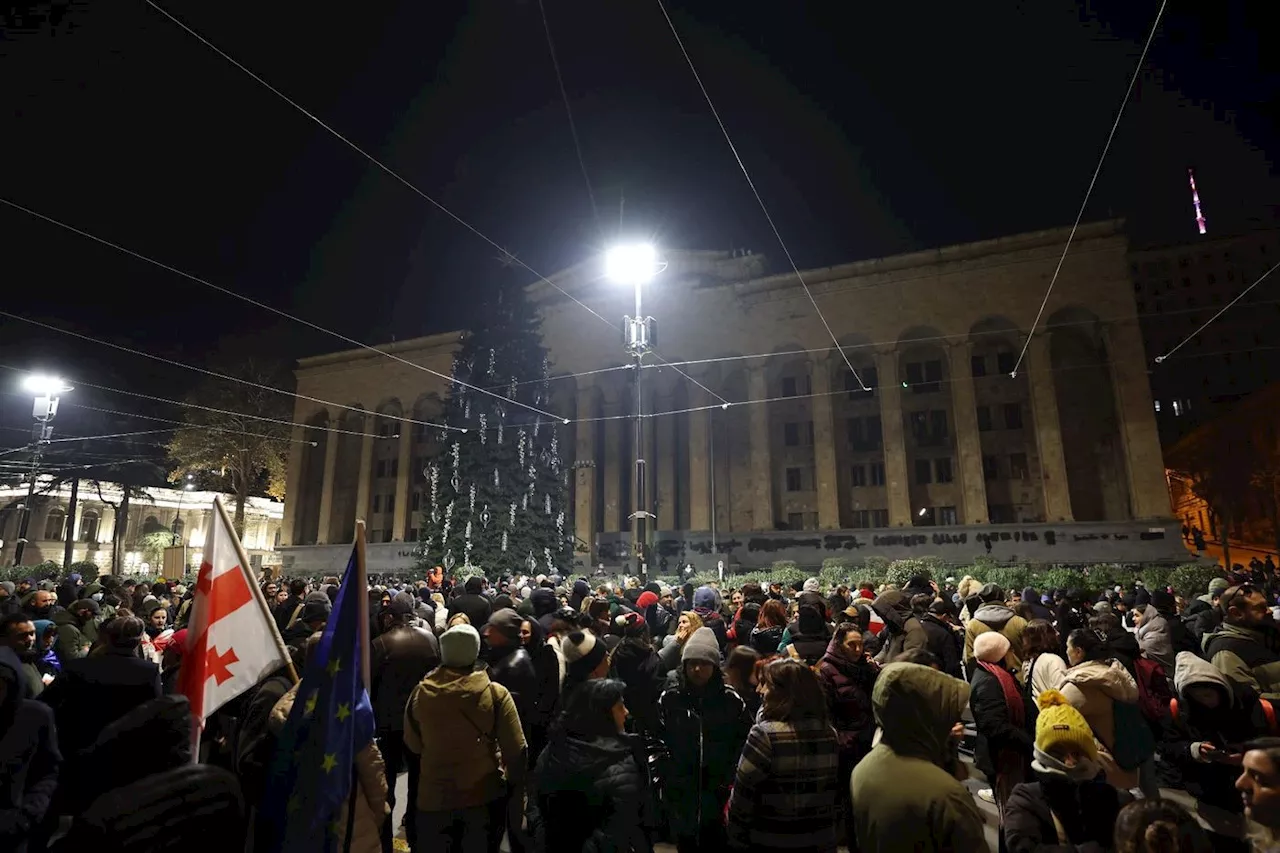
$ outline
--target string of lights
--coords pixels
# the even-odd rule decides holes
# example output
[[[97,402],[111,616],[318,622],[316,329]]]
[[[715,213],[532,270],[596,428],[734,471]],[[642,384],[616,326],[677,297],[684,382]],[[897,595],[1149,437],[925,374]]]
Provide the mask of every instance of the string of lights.
[[[1030,345],[1031,338],[1042,317],[1088,203],[1135,85],[1142,72],[1147,54],[1158,29],[1168,1],[1162,0],[1153,23],[1112,125],[1072,227],[1031,327],[1029,334],[1011,372],[1011,376],[1015,377]]]

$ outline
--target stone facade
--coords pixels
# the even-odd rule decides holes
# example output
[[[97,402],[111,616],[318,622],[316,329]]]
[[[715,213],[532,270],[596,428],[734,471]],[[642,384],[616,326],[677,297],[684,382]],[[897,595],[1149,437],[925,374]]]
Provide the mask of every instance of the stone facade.
[[[958,560],[988,553],[978,534],[1008,525],[1051,526],[1070,547],[1055,549],[1059,561],[1118,559],[1112,534],[1161,538],[1171,514],[1121,222],[1109,221],[1081,227],[1017,375],[1010,377],[1068,233],[1058,229],[807,271],[803,276],[841,345],[836,349],[794,274],[765,276],[763,257],[740,252],[671,252],[664,272],[646,289],[644,309],[658,321],[657,354],[643,374],[648,504],[657,517],[654,541],[750,541],[775,532],[852,535],[867,543],[858,553],[883,553],[872,543],[910,531],[930,538],[939,526],[973,544],[956,548]],[[439,413],[448,382],[413,365],[448,375],[457,333],[395,343],[384,348],[399,361],[361,349],[301,360],[298,393],[345,407],[298,399],[295,421],[363,434],[297,429],[291,460],[284,526],[287,546],[346,543],[356,517],[367,517],[372,542],[415,541],[423,464],[436,450],[426,429],[395,417],[429,420]],[[530,286],[553,363],[554,410],[575,422],[561,426],[561,447],[573,449],[572,503],[580,564],[614,563],[632,512],[633,438],[629,414],[637,396],[617,329],[591,316],[575,299],[611,320],[631,312],[632,294],[607,283],[593,260],[551,278],[570,297],[541,281]],[[1096,524],[1110,534],[1072,538],[1073,525]],[[307,550],[293,549],[284,565],[308,568]]]
[[[70,485],[38,494],[28,529],[28,542],[22,561],[30,566],[48,560],[62,563],[68,524],[74,540],[72,562],[93,561],[104,572],[157,574],[160,570],[159,560],[152,566],[140,543],[145,535],[159,531],[173,531],[177,519],[177,544],[187,547],[187,566],[198,568],[213,509],[213,498],[220,493],[159,488],[146,488],[147,498],[131,498],[121,568],[112,569],[112,543],[121,496],[120,487],[103,483],[101,497],[96,489],[82,482],[73,516],[69,514]],[[272,499],[252,497],[246,502],[243,544],[255,570],[281,563],[276,548],[280,542],[284,505]],[[26,500],[26,488],[0,488],[0,558],[5,566],[11,564],[21,519],[18,506]],[[230,514],[235,507],[230,496],[221,497]]]

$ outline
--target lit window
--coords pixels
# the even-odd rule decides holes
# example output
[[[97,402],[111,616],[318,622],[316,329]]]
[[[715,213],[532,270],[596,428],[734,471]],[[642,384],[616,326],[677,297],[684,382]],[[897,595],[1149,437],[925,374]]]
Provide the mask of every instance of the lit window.
[[[1161,411],[1161,402],[1158,400],[1154,400],[1154,409],[1157,413]]]
[[[1180,416],[1182,413],[1182,409],[1180,401],[1175,400],[1172,405],[1175,416]]]

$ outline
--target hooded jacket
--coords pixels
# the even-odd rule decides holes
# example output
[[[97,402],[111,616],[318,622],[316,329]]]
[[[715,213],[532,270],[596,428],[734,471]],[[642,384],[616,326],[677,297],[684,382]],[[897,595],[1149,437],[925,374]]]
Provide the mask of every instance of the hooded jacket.
[[[404,721],[404,708],[410,695],[421,680],[440,663],[439,644],[434,634],[426,629],[399,622],[373,639],[371,651],[371,697],[377,728],[381,731],[401,732]]]
[[[1144,617],[1142,624],[1136,631],[1137,640],[1143,654],[1147,657],[1161,664],[1166,673],[1174,671],[1175,657],[1170,621],[1152,605],[1148,604],[1142,611]]]
[[[1027,587],[1022,590],[1021,598],[1022,603],[1028,607],[1032,613],[1032,618],[1041,619],[1048,621],[1053,621],[1053,614],[1051,610],[1041,602],[1040,594],[1032,587]]]
[[[1038,751],[1033,765],[1037,780],[1016,785],[1010,794],[1004,808],[1004,837],[1009,853],[1098,853],[1111,849],[1115,823],[1120,810],[1131,797],[1098,778],[1081,781],[1073,780],[1065,766]],[[1054,819],[1056,815],[1067,835],[1066,843],[1061,845]]]
[[[900,851],[970,851],[987,849],[983,819],[969,791],[941,766],[949,760],[950,729],[960,719],[970,694],[966,683],[924,666],[900,662],[885,667],[877,678],[872,697],[875,719],[882,729],[882,740],[854,769],[850,783],[857,840],[862,853],[896,853]]]
[[[405,710],[404,742],[411,752],[421,757],[417,809],[421,811],[457,810],[485,805],[504,794],[504,772],[523,776],[526,744],[516,706],[505,686],[491,682],[483,665],[466,671],[440,666],[432,672],[413,690]]]
[[[611,851],[646,853],[652,849],[644,829],[648,791],[647,766],[639,739],[629,735],[581,737],[558,731],[550,740],[538,760],[535,776],[538,804],[549,849],[563,850],[567,853],[605,853]]]
[[[1087,661],[1069,668],[1064,675],[1058,688],[1072,705],[1084,716],[1096,738],[1110,752],[1115,746],[1115,729],[1114,706],[1117,702],[1136,704],[1139,697],[1137,683],[1120,661]],[[1125,771],[1104,757],[1103,763],[1107,772],[1107,780],[1117,787],[1126,789],[1137,786],[1137,774]]]
[[[861,660],[852,660],[837,638],[833,637],[819,665],[817,674],[826,694],[830,721],[836,733],[841,762],[846,773],[870,751],[876,727],[871,698],[879,668],[874,662],[864,656]]]
[[[879,595],[872,604],[873,609],[885,623],[885,629],[880,633],[883,644],[875,659],[883,664],[892,661],[898,654],[914,648],[928,649],[928,636],[924,628],[913,613],[907,596],[902,590],[890,589]]]
[[[1228,679],[1247,688],[1256,694],[1280,694],[1280,655],[1275,648],[1275,630],[1267,631],[1239,626],[1224,622],[1217,629],[1204,637],[1204,650],[1207,657]]]
[[[58,628],[58,635],[55,646],[60,661],[68,661],[85,657],[90,647],[90,640],[85,636],[78,619],[71,612],[64,610],[59,610],[52,615],[51,619]]]
[[[53,714],[47,706],[26,697],[25,681],[17,655],[9,648],[0,646],[0,680],[4,685],[3,698],[0,702],[0,768],[4,768],[0,778],[4,785],[0,807],[0,849],[17,853],[26,853],[29,834],[44,818],[57,783],[61,758],[58,748]]]
[[[966,625],[963,658],[966,668],[972,669],[974,660],[973,644],[977,636],[988,631],[996,631],[1004,635],[1010,642],[1010,650],[1007,659],[1010,669],[1017,673],[1021,673],[1021,638],[1027,621],[1014,613],[1009,607],[998,601],[980,604]]]
[[[933,613],[925,613],[918,618],[928,638],[928,649],[939,659],[942,671],[957,678],[962,677],[961,660],[962,645],[958,634],[949,624]]]

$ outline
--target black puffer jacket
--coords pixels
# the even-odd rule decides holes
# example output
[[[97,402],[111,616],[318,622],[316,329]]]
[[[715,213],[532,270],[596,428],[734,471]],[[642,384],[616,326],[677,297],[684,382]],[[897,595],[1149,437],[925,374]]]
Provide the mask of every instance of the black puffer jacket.
[[[649,646],[634,640],[624,640],[614,652],[612,660],[613,676],[625,683],[624,702],[635,724],[638,733],[656,732],[658,727],[657,700],[663,688],[664,676],[658,654]]]
[[[1005,807],[1004,835],[1009,853],[1103,853],[1111,848],[1115,822],[1121,808],[1129,798],[1104,781],[1098,780],[1082,783],[1073,782],[1058,774],[1038,773],[1039,781],[1018,784],[1013,788]],[[1060,845],[1053,815],[1059,817],[1070,843]]]
[[[425,675],[441,663],[438,640],[431,631],[415,626],[397,624],[378,636],[372,643],[370,662],[371,666],[371,697],[377,728],[382,731],[403,731],[405,707],[412,692]]]
[[[583,738],[557,731],[539,758],[535,772],[538,805],[547,842],[543,848],[578,853],[646,853],[652,849],[647,832],[648,779],[642,742],[628,735]]]
[[[518,645],[487,649],[483,659],[488,663],[490,680],[507,688],[513,699],[527,737],[530,730],[530,724],[539,701],[539,678],[532,659],[526,650]]]
[[[8,647],[0,647],[0,677],[6,688],[0,710],[0,777],[5,786],[0,792],[0,850],[25,853],[31,830],[43,820],[58,782],[59,766],[61,762],[52,712],[40,702],[26,698],[25,682],[17,655]]]
[[[974,764],[990,781],[996,778],[996,760],[1000,753],[1006,750],[1017,752],[1025,758],[1025,763],[1029,768],[1033,741],[1026,728],[1026,711],[1024,702],[1023,725],[1014,725],[1004,692],[997,677],[976,663],[971,681],[970,705],[975,721],[977,735],[974,754]]]
[[[934,614],[928,613],[918,618],[927,636],[928,642],[927,649],[939,659],[942,671],[954,677],[963,678],[961,663],[963,642],[959,634],[945,622]]]
[[[755,627],[750,634],[750,646],[763,657],[777,655],[785,627],[775,627],[763,628]]]

